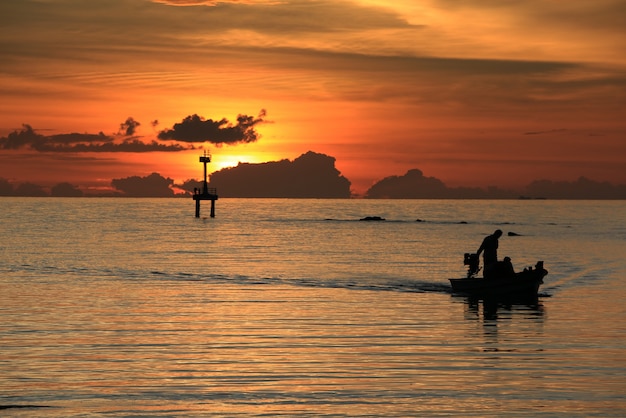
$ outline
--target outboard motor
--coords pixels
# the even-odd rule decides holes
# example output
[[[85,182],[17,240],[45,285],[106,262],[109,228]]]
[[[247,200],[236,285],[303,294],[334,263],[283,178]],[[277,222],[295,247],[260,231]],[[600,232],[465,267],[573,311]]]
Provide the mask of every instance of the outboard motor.
[[[473,253],[465,253],[464,256],[464,265],[467,265],[468,267],[467,277],[469,278],[473,276],[478,273],[480,269],[479,264],[479,257],[477,254]]]

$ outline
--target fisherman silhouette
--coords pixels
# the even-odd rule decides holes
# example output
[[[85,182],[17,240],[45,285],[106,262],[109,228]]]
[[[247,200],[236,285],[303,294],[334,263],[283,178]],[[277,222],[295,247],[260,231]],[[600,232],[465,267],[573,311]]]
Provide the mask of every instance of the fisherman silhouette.
[[[476,254],[479,256],[483,252],[483,278],[493,278],[497,273],[498,262],[497,258],[498,240],[502,235],[502,231],[498,228],[493,234],[484,238]]]

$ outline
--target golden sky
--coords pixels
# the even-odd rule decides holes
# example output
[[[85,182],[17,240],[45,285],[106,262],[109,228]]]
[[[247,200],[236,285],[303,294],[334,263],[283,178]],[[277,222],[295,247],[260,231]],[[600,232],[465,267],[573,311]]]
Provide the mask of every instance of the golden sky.
[[[234,145],[203,144],[213,153],[211,171],[240,162],[260,162],[294,158],[310,150],[337,158],[336,167],[351,181],[355,192],[362,193],[377,180],[415,168],[452,186],[522,186],[535,179],[574,180],[582,175],[598,181],[626,184],[626,0],[517,1],[497,0],[350,1],[334,0],[201,1],[181,0],[21,0],[0,2],[0,137],[5,139],[0,155],[0,177],[13,181],[52,182],[68,181],[76,185],[109,184],[111,179],[156,172],[179,181],[201,177],[200,150],[148,152],[78,150],[50,151],[27,146],[6,146],[9,135],[30,126],[35,134],[67,142],[71,133],[86,134],[95,141],[100,133],[114,141],[162,142],[158,135],[191,115],[235,125],[239,114],[257,118],[265,110],[264,122],[254,125],[258,140]],[[138,123],[130,137],[119,128],[129,117]]]

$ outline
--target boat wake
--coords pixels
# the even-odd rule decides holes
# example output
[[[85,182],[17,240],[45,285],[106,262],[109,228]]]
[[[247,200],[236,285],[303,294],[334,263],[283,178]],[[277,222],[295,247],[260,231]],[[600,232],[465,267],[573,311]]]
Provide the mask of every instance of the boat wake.
[[[220,275],[199,275],[184,273],[173,274],[162,272],[151,272],[152,275],[168,280],[176,280],[197,281],[218,284],[222,283],[246,286],[288,286],[318,288],[330,288],[369,291],[424,293],[452,293],[449,284],[415,280],[399,279],[381,279],[361,281],[346,279],[329,279],[299,278],[261,277],[236,276],[232,277]]]
[[[223,284],[247,286],[287,286],[317,288],[329,288],[370,291],[421,293],[438,293],[451,294],[451,286],[446,282],[439,282],[401,278],[368,278],[364,279],[336,278],[332,279],[314,278],[256,277],[241,275],[201,274],[185,272],[173,272],[158,270],[145,271],[126,269],[107,269],[47,266],[23,264],[2,269],[8,273],[30,280],[45,276],[47,282],[69,280],[81,280],[86,282],[98,280],[131,280],[136,281],[141,280],[175,282],[197,282],[211,284]]]

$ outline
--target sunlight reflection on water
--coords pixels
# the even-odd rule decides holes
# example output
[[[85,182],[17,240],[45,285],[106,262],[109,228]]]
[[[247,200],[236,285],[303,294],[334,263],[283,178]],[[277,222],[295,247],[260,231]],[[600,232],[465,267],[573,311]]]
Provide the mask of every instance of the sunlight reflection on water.
[[[539,209],[520,216],[518,202],[487,203],[419,202],[285,202],[278,216],[260,202],[220,201],[216,220],[194,220],[188,202],[148,199],[147,204],[64,200],[43,210],[55,223],[30,225],[27,229],[3,222],[3,235],[12,237],[2,245],[1,289],[0,405],[41,405],[47,409],[10,410],[12,414],[58,416],[99,414],[169,416],[243,415],[496,416],[509,414],[559,416],[619,416],[626,412],[623,390],[626,385],[626,313],[623,303],[624,242],[604,233],[608,227],[595,218],[587,223],[578,204],[570,215],[566,204],[530,202]],[[506,307],[450,295],[445,278],[463,273],[460,254],[474,248],[485,233],[502,224],[524,235],[503,240],[500,246],[522,264],[543,257],[550,272],[545,282],[546,294],[535,301]],[[379,214],[395,222],[364,224],[352,218]],[[30,220],[21,214],[27,199],[5,209],[14,219]],[[592,207],[609,218],[613,205]],[[414,223],[416,212],[430,221]],[[481,212],[488,221],[477,220]]]

